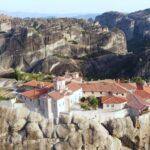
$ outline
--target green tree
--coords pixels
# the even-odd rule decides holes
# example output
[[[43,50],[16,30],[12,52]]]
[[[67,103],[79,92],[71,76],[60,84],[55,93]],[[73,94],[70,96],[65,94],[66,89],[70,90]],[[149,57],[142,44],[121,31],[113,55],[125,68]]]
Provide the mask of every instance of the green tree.
[[[135,84],[138,84],[143,85],[145,81],[140,77],[136,77],[132,79],[134,80],[133,81],[137,83]]]
[[[89,102],[89,103],[92,107],[96,109],[97,107],[98,109],[98,99],[96,97],[92,97],[90,101]]]

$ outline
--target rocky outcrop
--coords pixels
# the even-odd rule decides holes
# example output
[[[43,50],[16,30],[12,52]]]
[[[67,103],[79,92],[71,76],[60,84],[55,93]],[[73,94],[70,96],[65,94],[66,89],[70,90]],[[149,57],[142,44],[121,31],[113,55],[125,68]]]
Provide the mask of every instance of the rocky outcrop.
[[[148,49],[147,51],[139,53],[140,54],[117,55],[113,54],[107,54],[100,56],[96,54],[91,57],[88,57],[84,59],[70,59],[66,58],[60,59],[56,58],[56,57],[52,59],[51,58],[47,58],[47,60],[42,61],[39,65],[39,62],[36,67],[32,69],[36,72],[37,72],[41,71],[47,73],[50,71],[54,74],[59,75],[64,75],[66,71],[67,70],[71,72],[77,71],[82,73],[82,75],[86,78],[90,80],[93,79],[98,79],[113,78],[111,79],[118,78],[131,78],[135,76],[142,76],[148,78],[150,75],[150,68],[149,60],[150,52]]]
[[[118,12],[108,12],[96,17],[95,21],[99,21],[103,26],[107,26],[111,29],[115,27],[116,27],[124,31],[126,35],[128,41],[138,37],[143,39],[144,38],[149,38],[150,40],[150,24],[149,20],[150,14],[150,9],[146,9],[146,10],[134,12],[135,13],[125,14]]]
[[[40,72],[49,73],[57,75],[63,75],[67,71],[73,72],[76,71],[80,72],[85,77],[89,79],[116,78],[131,78],[138,75],[145,77],[148,77],[150,73],[149,64],[149,52],[148,50],[150,46],[149,38],[149,9],[129,14],[125,14],[116,12],[109,12],[97,17],[95,21],[100,21],[96,23],[85,21],[81,19],[41,19],[37,18],[29,19],[10,18],[12,23],[12,29],[6,32],[1,32],[0,37],[0,69],[8,70],[10,68],[17,68],[29,72]],[[128,54],[127,49],[128,47],[128,51],[137,52],[133,54]],[[111,30],[104,26],[107,25]],[[115,27],[120,29],[112,29]],[[140,61],[142,57],[142,64]],[[128,40],[126,45],[126,39]],[[142,52],[146,50],[148,52]]]
[[[149,123],[149,119],[150,121],[149,115],[148,115],[144,114],[146,115],[140,116],[138,120],[136,120],[136,124],[133,124],[133,122],[130,117],[125,118],[121,119],[112,120],[108,122],[104,125],[111,135],[116,137],[119,138],[124,146],[127,147],[131,149],[149,149],[149,145],[150,135],[146,134],[150,131]],[[142,121],[142,120],[146,120],[144,119],[148,120],[145,122],[145,126]],[[146,129],[146,133],[145,131]]]
[[[88,56],[98,52],[99,56],[103,50],[109,53],[122,54],[127,54],[126,41],[124,34],[118,30],[112,32],[108,30],[103,30],[101,26],[79,19],[27,19],[25,20],[12,18],[12,27],[10,31],[0,33],[1,38],[0,39],[0,54],[1,68],[7,69],[11,68],[17,68],[29,71],[44,59],[48,58],[49,56],[52,61],[56,57],[59,59],[64,60],[61,58],[80,58]]]
[[[116,27],[120,29],[125,33],[127,40],[131,40],[133,38],[134,34],[135,20],[130,18],[124,14],[119,12],[109,12],[105,13],[101,15],[96,17],[95,21],[99,21],[100,22],[102,26],[107,26],[111,29],[115,28]]]
[[[137,120],[135,117],[134,121],[129,117],[124,118],[120,119],[111,120],[102,124],[98,124],[100,123],[94,121],[92,122],[87,120],[81,116],[72,116],[62,115],[60,123],[57,125],[53,126],[52,122],[49,121],[41,116],[42,120],[35,118],[39,118],[40,114],[36,113],[30,113],[27,117],[23,117],[18,114],[17,116],[14,110],[4,108],[0,108],[0,114],[1,112],[0,120],[1,124],[0,141],[0,145],[2,150],[7,149],[12,149],[16,148],[25,149],[39,149],[70,150],[98,150],[96,149],[105,150],[113,150],[111,149],[120,150],[124,149],[133,150],[137,150],[142,149],[148,150],[150,147],[149,143],[150,137],[150,115],[149,113],[141,115]],[[29,116],[32,116],[32,119],[29,119]]]
[[[102,26],[107,26],[110,28],[108,29],[118,28],[124,32],[126,36],[127,42],[128,51],[134,52],[135,53],[139,53],[144,51],[148,49],[150,49],[150,18],[150,9],[146,9],[146,10],[139,11],[128,14],[124,14],[119,12],[108,12],[96,17],[95,22],[99,21],[100,22]]]
[[[43,138],[43,134],[39,127],[40,126],[36,123],[35,122],[31,123],[28,123],[26,127],[27,137],[27,139],[32,140],[42,139]]]

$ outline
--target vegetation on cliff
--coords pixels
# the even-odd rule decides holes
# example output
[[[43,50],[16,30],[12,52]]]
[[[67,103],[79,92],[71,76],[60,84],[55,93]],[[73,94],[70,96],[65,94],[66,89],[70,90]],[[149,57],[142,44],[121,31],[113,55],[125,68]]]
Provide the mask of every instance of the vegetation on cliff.
[[[29,73],[25,72],[15,69],[14,73],[14,77],[16,80],[29,81],[33,80],[42,81],[51,81],[52,77],[50,74],[38,73]]]

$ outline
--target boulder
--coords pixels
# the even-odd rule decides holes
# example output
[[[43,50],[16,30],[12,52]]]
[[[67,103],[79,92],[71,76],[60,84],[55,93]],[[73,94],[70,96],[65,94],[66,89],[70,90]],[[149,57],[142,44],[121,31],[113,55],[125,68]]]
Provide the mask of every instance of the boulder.
[[[5,119],[0,118],[0,136],[3,135],[7,134],[9,127],[9,125]]]
[[[79,129],[84,130],[85,130],[89,128],[89,121],[87,120],[83,122],[78,124]]]
[[[115,150],[122,150],[122,145],[121,141],[117,138],[116,137],[108,136],[106,140],[105,145],[106,149],[110,149],[110,150],[114,149]]]
[[[26,120],[24,119],[20,119],[14,123],[12,127],[12,131],[17,132],[21,130],[22,130],[26,123]]]
[[[21,135],[16,132],[14,132],[11,137],[11,141],[13,144],[17,144],[22,142],[22,140]]]
[[[57,129],[56,130],[57,135],[60,139],[64,139],[68,138],[70,131],[70,130],[67,125],[63,124],[62,125],[58,125]]]
[[[89,128],[89,123],[88,119],[74,115],[72,121],[73,123],[77,125],[79,129],[83,130],[87,130],[85,129]]]
[[[27,136],[26,130],[23,130],[19,131],[19,133],[20,137],[21,135],[22,140],[26,140],[27,139],[26,135]]]
[[[127,134],[132,137],[133,137],[135,130],[134,125],[133,127],[133,123],[130,117],[125,117],[127,118],[117,119],[111,120],[106,123],[105,126],[107,130],[108,130],[110,134],[116,137],[120,138],[124,135],[126,134],[127,136]]]
[[[80,150],[82,146],[82,136],[80,132],[76,132],[71,136],[69,137],[68,141],[70,145],[73,149]]]
[[[76,126],[73,124],[69,124],[68,127],[70,131],[70,134],[74,134],[76,130]]]
[[[60,116],[60,123],[63,124],[67,124],[71,123],[72,117],[70,115],[62,114]]]
[[[56,144],[55,143],[54,148],[56,150],[76,150],[74,149],[70,146],[68,142],[60,142]]]
[[[93,122],[88,129],[83,132],[83,137],[84,145],[88,145],[86,144],[92,145],[96,147],[97,147],[101,146],[102,150],[105,146],[105,143],[108,136],[108,132],[107,131],[102,125],[95,122],[95,123]]]
[[[16,109],[17,113],[17,118],[20,119],[27,119],[29,114],[30,114],[30,110],[28,108],[24,107],[20,109]]]
[[[42,121],[43,117],[38,113],[34,112],[31,112],[28,117],[28,121],[30,122],[34,122],[38,123]]]
[[[39,123],[39,125],[43,133],[46,138],[51,138],[53,130],[53,123],[51,121],[44,119]]]
[[[27,134],[27,138],[30,139],[34,140],[41,139],[43,138],[43,134],[41,130],[40,129],[38,124],[34,122],[35,123],[28,123],[26,129]]]

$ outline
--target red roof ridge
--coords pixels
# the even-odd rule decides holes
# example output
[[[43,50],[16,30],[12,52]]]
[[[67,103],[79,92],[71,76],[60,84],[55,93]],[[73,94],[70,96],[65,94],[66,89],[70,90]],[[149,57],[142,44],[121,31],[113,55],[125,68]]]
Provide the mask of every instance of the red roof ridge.
[[[47,93],[48,91],[49,90],[45,88],[43,89],[35,89],[27,91],[26,91],[20,94],[22,95],[29,98],[33,100],[34,99],[38,98],[42,95]]]
[[[107,98],[101,103],[110,104],[116,104],[123,103],[128,101],[126,98],[114,96],[112,96]]]
[[[25,86],[29,86],[34,87],[41,86],[50,88],[53,87],[53,83],[49,82],[40,81],[32,80],[23,84]]]
[[[148,99],[150,99],[150,93],[146,92],[148,91],[142,90],[137,90],[133,93],[136,95],[141,98],[145,100]]]
[[[146,102],[142,100],[141,99],[141,98],[134,94],[130,94],[132,93],[128,94],[128,98],[129,100],[127,104],[128,104],[128,106],[132,107],[139,110],[142,110],[149,106],[150,106],[150,103]]]

